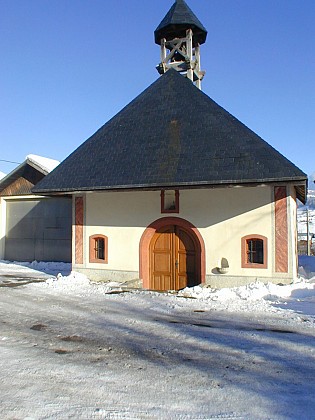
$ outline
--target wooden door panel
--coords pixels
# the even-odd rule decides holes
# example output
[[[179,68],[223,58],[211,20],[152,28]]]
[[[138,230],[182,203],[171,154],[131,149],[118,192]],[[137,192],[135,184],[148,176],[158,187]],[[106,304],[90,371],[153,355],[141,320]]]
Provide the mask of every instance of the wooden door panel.
[[[174,231],[173,227],[166,227],[155,233],[152,242],[150,254],[151,254],[151,269],[152,273],[151,275],[152,283],[151,288],[155,290],[168,290],[172,288],[172,278],[174,277],[173,270],[173,237]]]
[[[196,251],[195,244],[193,240],[185,230],[179,228],[177,229],[178,245],[178,252],[177,256],[178,260],[178,275],[179,279],[178,283],[181,288],[189,286],[196,284],[197,267],[196,264]]]
[[[157,234],[157,235],[154,247],[154,251],[161,251],[170,252],[172,247],[172,238],[173,232],[167,231],[166,232],[162,232],[159,234]]]
[[[153,271],[160,273],[170,273],[172,270],[172,257],[170,253],[159,253],[155,251],[154,252],[154,257],[153,255],[154,260],[154,264],[155,270]]]
[[[178,270],[181,274],[181,272],[185,273],[187,268],[187,266],[186,255],[183,253],[179,253],[178,258],[178,262],[179,262],[178,266]]]
[[[186,274],[182,275],[179,274],[177,278],[175,286],[175,290],[179,290],[184,288],[187,287],[187,278]]]
[[[198,254],[196,250],[196,245],[192,237],[184,230],[177,226],[169,226],[161,229],[155,233],[150,244],[150,277],[151,281],[150,288],[157,290],[177,290],[200,283],[197,278],[197,262]]]
[[[157,275],[155,274],[153,278],[154,290],[158,290],[161,291],[166,290],[170,290],[171,288],[171,277],[166,275],[167,276],[161,275]]]
[[[179,272],[193,273],[195,272],[196,264],[196,255],[194,254],[186,254],[180,253],[182,254],[179,254],[178,262],[179,262],[178,266]]]
[[[162,281],[161,276],[154,273],[152,277],[152,281],[153,283],[151,288],[154,288],[154,290],[160,290],[161,284],[162,286]]]
[[[172,288],[172,277],[167,275],[166,275],[162,277],[162,279],[161,288],[159,290],[163,291],[164,290],[171,290]]]

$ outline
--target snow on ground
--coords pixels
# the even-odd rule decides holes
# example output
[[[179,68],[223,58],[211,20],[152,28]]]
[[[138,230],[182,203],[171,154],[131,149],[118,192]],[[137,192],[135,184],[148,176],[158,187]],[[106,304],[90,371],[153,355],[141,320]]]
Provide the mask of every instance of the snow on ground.
[[[11,287],[0,287],[0,356],[1,370],[0,393],[0,419],[268,419],[314,419],[315,404],[315,257],[300,259],[300,281],[288,286],[256,283],[243,287],[217,290],[197,287],[174,293],[159,293],[139,290],[127,291],[122,283],[94,284],[84,276],[76,273],[66,274],[70,267],[51,263],[0,263],[0,279],[12,273],[20,278],[33,278],[35,272],[42,281],[17,287],[18,281],[12,281]],[[47,272],[56,273],[54,277]]]
[[[231,288],[226,288],[218,290],[198,286],[184,289],[178,292],[176,296],[180,298],[187,298],[196,299],[202,302],[214,302],[222,310],[245,311],[252,308],[273,312],[275,307],[285,307],[290,310],[292,306],[302,308],[298,310],[310,315],[315,315],[315,257],[299,256],[299,271],[300,277],[298,281],[289,285],[278,285],[271,283],[265,284],[258,282],[252,283],[246,286]],[[113,282],[107,283],[92,283],[84,276],[71,271],[71,264],[66,263],[22,262],[16,262],[0,261],[0,283],[11,284],[18,285],[21,280],[26,279],[28,283],[35,279],[46,282],[45,286],[54,288],[66,293],[71,293],[75,291],[83,296],[98,293],[104,294],[125,291],[124,283]]]
[[[46,263],[34,261],[35,262],[17,262],[1,261],[0,259],[0,286],[17,286],[37,281],[41,282],[45,281],[53,276],[62,275],[69,275],[71,271],[71,264],[63,263]]]
[[[39,262],[35,261],[31,262],[15,262],[0,260],[0,275],[7,275],[14,274],[18,275],[22,273],[27,274],[35,275],[39,277],[50,277],[55,276],[60,273],[65,276],[70,274],[71,270],[71,263]]]

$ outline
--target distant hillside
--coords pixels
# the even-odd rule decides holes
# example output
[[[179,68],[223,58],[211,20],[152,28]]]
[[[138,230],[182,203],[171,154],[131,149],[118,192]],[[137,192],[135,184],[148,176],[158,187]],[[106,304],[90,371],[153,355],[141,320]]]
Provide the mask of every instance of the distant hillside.
[[[313,190],[308,189],[307,201],[305,205],[301,204],[303,203],[298,202],[298,208],[302,210],[306,210],[306,208],[308,208],[315,211],[315,192],[314,188]]]
[[[313,172],[308,178],[308,189],[309,187],[308,194],[307,202],[306,204],[309,208],[310,209],[315,210],[315,182],[314,184],[315,176],[315,172]]]
[[[312,173],[312,174],[308,176],[308,187],[310,190],[314,190],[315,188],[315,183],[314,185],[315,177],[315,172]]]
[[[315,232],[315,189],[311,189],[313,190],[308,190],[308,196],[307,201],[305,206],[300,203],[299,207],[298,205],[297,216],[298,230],[299,234],[304,233],[306,233],[307,229],[307,209],[309,210],[308,215],[309,213],[309,229],[310,233],[314,234]],[[305,237],[298,237],[301,239],[305,239]]]
[[[307,203],[306,204],[309,209],[315,210],[315,190],[309,190],[308,193]]]
[[[314,184],[315,176],[315,172],[312,173],[312,174],[308,176],[308,192],[307,201],[305,207],[303,204],[299,203],[298,208],[302,210],[304,210],[308,207],[311,210],[315,210],[315,182]]]
[[[307,223],[307,215],[308,213],[309,227],[309,232],[314,235],[315,231],[315,183],[314,185],[315,172],[308,177],[308,192],[306,205],[301,204],[303,203],[298,202],[297,217],[298,238],[299,240],[298,244],[298,249],[300,254],[306,254],[306,244],[305,239],[306,241]],[[313,248],[315,243],[313,239],[312,246]],[[307,213],[307,209],[310,211]]]

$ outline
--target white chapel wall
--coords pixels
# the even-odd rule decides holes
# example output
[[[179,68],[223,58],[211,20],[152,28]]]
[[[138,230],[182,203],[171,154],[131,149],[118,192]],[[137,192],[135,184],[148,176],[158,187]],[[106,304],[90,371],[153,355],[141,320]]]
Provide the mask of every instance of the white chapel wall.
[[[6,224],[6,202],[4,198],[0,197],[0,259],[4,259],[5,244]]]
[[[159,218],[169,216],[183,218],[195,225],[204,239],[206,252],[206,276],[218,275],[216,268],[220,263],[222,258],[228,259],[229,267],[229,276],[249,276],[253,278],[269,278],[277,276],[274,271],[274,215],[273,188],[269,186],[250,187],[180,190],[180,214],[161,214],[160,201],[160,191],[130,192],[115,192],[87,193],[85,203],[84,254],[84,262],[83,267],[90,269],[129,272],[135,277],[139,274],[139,244],[142,235],[148,225]],[[250,269],[241,267],[241,240],[243,236],[257,234],[262,235],[268,238],[268,263],[266,269]],[[100,234],[108,236],[108,264],[89,263],[89,237],[95,234]],[[289,236],[289,273],[280,277],[291,276],[294,265],[292,258],[295,254],[293,242]],[[288,199],[289,222],[294,216],[294,196]],[[289,233],[294,231],[294,225],[291,220]]]
[[[87,194],[86,199],[86,239],[95,234],[102,234],[108,237],[108,264],[100,267],[100,264],[87,264],[90,268],[111,270],[139,272],[139,245],[141,237],[146,227],[153,221],[162,216],[160,212],[160,192],[147,192],[112,192]],[[89,256],[89,245],[88,240],[85,240],[85,256]]]
[[[190,221],[197,226],[205,241],[206,253],[206,275],[216,274],[216,267],[220,266],[222,258],[227,259],[229,266],[229,276],[270,276],[272,272],[272,252],[268,252],[268,269],[255,269],[241,268],[241,240],[242,236],[259,234],[268,238],[268,249],[272,248],[272,220],[273,206],[270,187],[242,187],[238,188],[182,191],[181,200],[183,211],[182,218],[190,217]]]

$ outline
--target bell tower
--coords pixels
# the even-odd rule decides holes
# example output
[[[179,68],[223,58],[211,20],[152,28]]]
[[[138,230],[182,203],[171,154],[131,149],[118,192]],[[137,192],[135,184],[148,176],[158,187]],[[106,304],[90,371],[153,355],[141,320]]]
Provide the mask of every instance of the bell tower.
[[[184,0],[176,0],[171,8],[154,32],[155,39],[155,43],[161,46],[161,61],[156,67],[159,73],[163,74],[167,71],[172,68],[181,73],[192,81],[201,90],[201,83],[206,71],[202,71],[200,65],[200,45],[206,42],[207,31],[195,15],[187,5]]]

